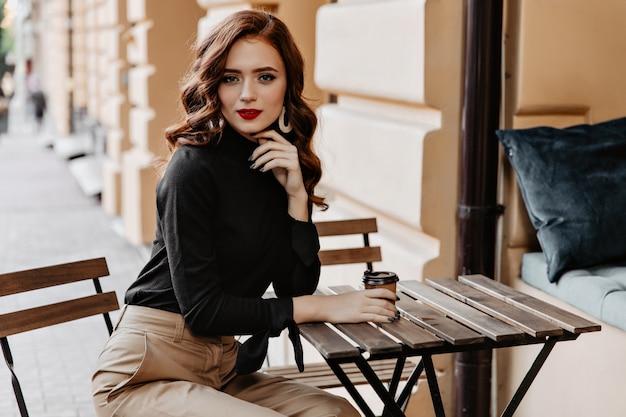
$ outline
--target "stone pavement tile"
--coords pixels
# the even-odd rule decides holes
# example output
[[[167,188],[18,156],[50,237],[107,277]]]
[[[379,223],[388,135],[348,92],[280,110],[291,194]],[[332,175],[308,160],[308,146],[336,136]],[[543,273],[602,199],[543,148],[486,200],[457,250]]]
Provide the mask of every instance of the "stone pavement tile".
[[[51,148],[41,146],[34,137],[13,137],[1,136],[0,141],[0,209],[36,209],[75,206],[81,207],[89,205],[93,206],[98,204],[95,199],[89,199],[82,195],[76,182],[71,175],[64,160],[60,159]]]
[[[49,148],[43,146],[32,136],[5,136],[0,136],[0,273],[20,270],[96,257],[106,257],[111,275],[101,280],[104,291],[115,291],[121,305],[125,289],[134,279],[145,261],[146,249],[134,247],[115,231],[120,220],[107,215],[101,210],[98,199],[84,196],[68,169],[67,162],[60,158]],[[96,316],[8,337],[13,354],[16,372],[20,380],[31,417],[94,417],[90,380],[95,361],[108,336],[102,316]],[[71,290],[71,297],[93,294],[92,286],[86,282],[73,286],[64,286],[38,291],[32,294],[3,297],[0,312],[32,306],[40,299],[49,298],[53,301],[61,300]],[[14,398],[8,368],[0,365],[0,417],[19,417],[19,412]],[[118,318],[119,311],[112,314],[113,322]]]

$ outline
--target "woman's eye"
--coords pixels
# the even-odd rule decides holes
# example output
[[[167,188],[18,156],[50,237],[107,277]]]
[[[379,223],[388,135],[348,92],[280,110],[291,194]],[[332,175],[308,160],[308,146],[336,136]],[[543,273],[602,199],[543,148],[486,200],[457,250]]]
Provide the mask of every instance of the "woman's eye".
[[[239,79],[235,76],[231,75],[227,75],[223,77],[222,82],[227,83],[233,83],[237,81]]]
[[[268,82],[274,80],[276,77],[274,75],[270,74],[263,74],[259,76],[259,78],[261,81]]]

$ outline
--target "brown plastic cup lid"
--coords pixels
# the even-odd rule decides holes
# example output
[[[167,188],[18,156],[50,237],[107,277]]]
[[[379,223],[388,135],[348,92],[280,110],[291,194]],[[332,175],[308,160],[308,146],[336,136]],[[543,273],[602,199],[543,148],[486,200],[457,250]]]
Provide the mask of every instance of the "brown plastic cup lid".
[[[398,282],[400,280],[394,272],[386,271],[365,271],[364,275],[362,280],[364,284],[373,285],[381,285]]]

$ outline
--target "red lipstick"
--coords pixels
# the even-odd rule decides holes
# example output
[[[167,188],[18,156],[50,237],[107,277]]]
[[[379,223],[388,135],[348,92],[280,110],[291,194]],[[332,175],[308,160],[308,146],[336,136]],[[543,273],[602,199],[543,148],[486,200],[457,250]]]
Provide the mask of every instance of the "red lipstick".
[[[237,112],[240,116],[242,118],[246,120],[252,120],[259,116],[262,112],[261,110],[244,108],[244,109],[237,110]]]

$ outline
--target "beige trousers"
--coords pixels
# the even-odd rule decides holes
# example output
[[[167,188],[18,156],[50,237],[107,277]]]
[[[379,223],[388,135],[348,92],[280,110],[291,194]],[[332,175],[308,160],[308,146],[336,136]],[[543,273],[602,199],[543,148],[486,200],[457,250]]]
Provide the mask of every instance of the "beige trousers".
[[[93,378],[93,400],[98,417],[249,417],[276,417],[283,416],[304,417],[345,416],[356,417],[361,416],[347,400],[316,388],[280,377],[268,375],[260,372],[239,376],[233,370],[237,354],[238,343],[232,336],[212,337],[199,337],[192,334],[187,328],[181,315],[150,308],[134,306],[125,306],[115,330],[99,356]]]

